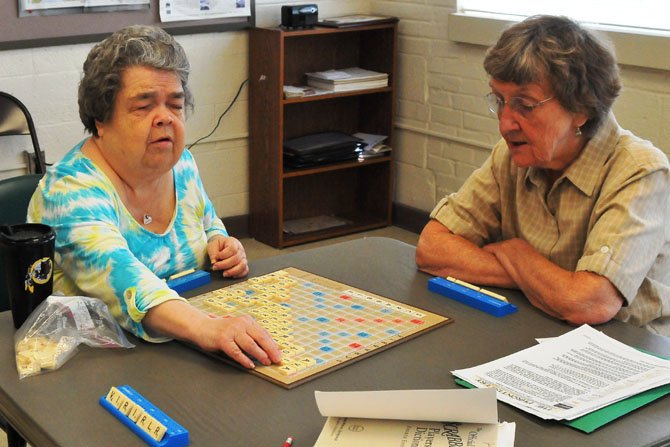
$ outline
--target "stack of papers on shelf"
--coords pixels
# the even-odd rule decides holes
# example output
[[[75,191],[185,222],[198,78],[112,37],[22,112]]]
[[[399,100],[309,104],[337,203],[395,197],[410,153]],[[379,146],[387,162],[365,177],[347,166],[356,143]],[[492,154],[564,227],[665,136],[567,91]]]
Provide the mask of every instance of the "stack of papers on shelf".
[[[299,168],[344,161],[356,160],[361,151],[362,144],[362,140],[353,136],[338,132],[322,132],[320,133],[310,134],[290,139],[284,141],[283,159],[284,165],[290,168]]]
[[[312,87],[308,86],[296,86],[284,85],[283,90],[284,98],[295,98],[320,95],[333,93],[331,91],[325,90]]]
[[[559,337],[544,341],[538,345],[474,368],[452,371],[462,385],[480,388],[496,388],[500,400],[544,419],[558,420],[586,432],[590,432],[610,421],[670,392],[670,361],[644,353],[609,337],[586,324]],[[606,408],[611,411],[596,414],[597,410]]]
[[[317,88],[337,92],[364,89],[388,87],[388,74],[355,67],[341,69],[307,73],[308,85]]]
[[[412,390],[345,392],[314,392],[319,412],[328,418],[314,447],[384,447],[393,446],[440,447],[463,446],[510,447],[514,445],[515,423],[498,423],[495,391],[485,390]]]
[[[377,157],[385,155],[391,151],[391,147],[383,143],[388,136],[382,135],[369,134],[360,132],[353,134],[353,136],[359,138],[363,141],[363,145],[361,153],[359,155],[359,160]]]

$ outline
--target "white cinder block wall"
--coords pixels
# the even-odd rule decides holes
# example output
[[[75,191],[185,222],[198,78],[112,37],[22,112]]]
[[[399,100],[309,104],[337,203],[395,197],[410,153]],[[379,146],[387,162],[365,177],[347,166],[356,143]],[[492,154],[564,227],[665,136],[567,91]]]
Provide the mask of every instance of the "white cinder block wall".
[[[78,116],[77,99],[77,88],[84,60],[93,43],[28,49],[0,51],[0,89],[18,97],[30,110],[36,125],[40,142],[49,163],[57,161],[73,146],[86,136]],[[176,36],[186,51],[192,67],[190,83],[195,99],[195,107],[187,122],[187,140],[188,144],[209,133],[214,127],[219,116],[228,106],[248,74],[248,39],[246,31]],[[245,86],[235,105],[222,120],[220,126],[213,135],[193,148],[206,189],[220,216],[235,216],[248,214],[248,92]],[[0,138],[0,178],[25,172],[25,164],[22,153],[31,147],[28,137]],[[322,17],[369,12],[369,1],[346,0],[317,1]],[[281,5],[291,3],[272,0],[256,0],[256,26],[274,26],[279,25]]]
[[[483,97],[488,91],[486,78],[481,66],[485,47],[450,42],[447,38],[448,14],[456,10],[456,0],[387,0],[381,1],[332,0],[317,2],[321,17],[360,13],[395,15],[401,18],[399,29],[397,127],[395,153],[397,159],[395,201],[427,212],[446,193],[456,190],[473,170],[481,164],[498,138],[496,120],[487,113]],[[41,145],[46,152],[48,162],[55,162],[85,136],[77,111],[76,92],[83,61],[92,44],[81,44],[30,49],[0,51],[0,89],[18,96],[33,113]],[[186,50],[192,65],[191,85],[197,106],[187,122],[187,139],[190,143],[210,132],[248,74],[248,40],[246,31],[199,34],[176,37]],[[219,214],[224,217],[248,214],[248,97],[246,86],[236,103],[213,135],[193,148],[207,190]],[[670,153],[670,72],[622,66],[625,89],[614,110],[621,124]],[[24,170],[21,152],[29,147],[25,139],[18,137],[0,145],[2,153],[9,149],[12,155],[0,157],[0,178]],[[280,21],[281,5],[301,2],[256,0],[257,26],[276,26]]]
[[[396,179],[395,202],[426,211],[431,210],[436,202],[446,194],[457,190],[464,181],[487,157],[494,142],[498,140],[497,121],[487,110],[484,95],[489,92],[488,80],[482,66],[485,47],[453,42],[447,39],[448,14],[456,11],[456,0],[393,1],[387,0],[372,0],[370,6],[373,13],[400,16],[399,59],[399,89],[396,116]],[[670,72],[629,66],[622,66],[621,71],[625,88],[615,104],[614,110],[620,125],[649,140],[670,156]],[[654,51],[648,48],[639,51]]]

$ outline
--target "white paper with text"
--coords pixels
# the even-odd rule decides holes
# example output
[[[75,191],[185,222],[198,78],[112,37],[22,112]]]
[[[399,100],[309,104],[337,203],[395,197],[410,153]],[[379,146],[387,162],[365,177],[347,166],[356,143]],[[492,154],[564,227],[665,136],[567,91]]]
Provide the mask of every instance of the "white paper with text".
[[[515,436],[515,423],[480,424],[451,422],[426,422],[391,420],[367,419],[340,417],[329,417],[314,447],[513,447]]]
[[[670,361],[644,353],[620,342],[587,325],[583,325],[559,337],[494,361],[475,367],[451,372],[456,376],[479,388],[496,388],[498,399],[545,419],[570,420],[646,390],[670,383]]]

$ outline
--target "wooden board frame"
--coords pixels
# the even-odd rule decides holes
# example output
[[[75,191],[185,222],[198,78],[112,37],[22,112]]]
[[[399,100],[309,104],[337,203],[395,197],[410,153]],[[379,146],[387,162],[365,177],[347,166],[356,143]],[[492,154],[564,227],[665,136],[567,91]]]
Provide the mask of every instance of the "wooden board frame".
[[[346,299],[349,307],[359,306],[360,312],[373,308],[380,314],[370,315],[378,320],[367,320],[368,326],[356,323],[359,331],[374,324],[381,328],[387,327],[373,321],[383,320],[379,315],[395,316],[395,320],[387,320],[388,327],[402,328],[397,334],[388,336],[367,346],[364,345],[334,359],[318,364],[311,365],[306,369],[290,374],[283,374],[274,366],[257,365],[255,369],[246,369],[222,353],[205,352],[209,355],[287,389],[290,389],[375,354],[441,326],[453,322],[451,318],[443,316],[335,281],[293,267],[289,267],[268,274],[198,295],[188,300],[195,306],[217,315],[238,315],[246,313],[253,313],[258,306],[252,304],[247,307],[234,307],[232,311],[218,311],[211,307],[214,299],[228,302],[228,298],[219,298],[225,296],[229,297],[234,293],[246,292],[247,297],[253,297],[256,291],[263,292],[256,284],[264,278],[283,276],[296,281],[301,293],[307,293],[306,288],[310,290],[309,284],[314,285],[314,294],[322,293],[323,302],[333,306],[334,299]],[[297,323],[296,318],[300,319],[300,312],[306,312],[305,297],[298,298],[294,288],[287,300],[279,303],[290,315],[293,324],[314,325],[315,332],[320,324],[313,321],[307,323]],[[291,340],[289,344],[301,345],[300,340]],[[328,323],[339,324],[331,321],[323,323],[326,328]],[[404,321],[398,315],[411,319]],[[352,316],[358,312],[351,310]],[[346,323],[353,323],[353,319]],[[402,326],[398,321],[404,322]]]

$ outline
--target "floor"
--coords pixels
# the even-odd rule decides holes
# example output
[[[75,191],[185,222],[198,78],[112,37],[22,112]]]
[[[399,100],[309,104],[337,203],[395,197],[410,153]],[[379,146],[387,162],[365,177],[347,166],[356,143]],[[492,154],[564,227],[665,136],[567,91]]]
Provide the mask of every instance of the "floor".
[[[241,241],[246,250],[249,261],[260,259],[284,253],[299,251],[319,246],[330,245],[339,242],[364,237],[387,237],[396,239],[415,246],[419,238],[417,234],[400,228],[391,226],[385,228],[368,231],[326,240],[301,245],[282,249],[276,249],[250,238],[243,238]],[[0,447],[7,447],[7,442],[5,434],[0,430]]]
[[[300,245],[281,249],[277,249],[250,238],[243,238],[241,241],[246,250],[249,261],[260,259],[284,253],[299,251],[315,247],[329,245],[340,242],[365,237],[388,237],[402,241],[412,245],[416,245],[418,238],[418,234],[397,227],[391,226],[383,228],[330,239]]]

